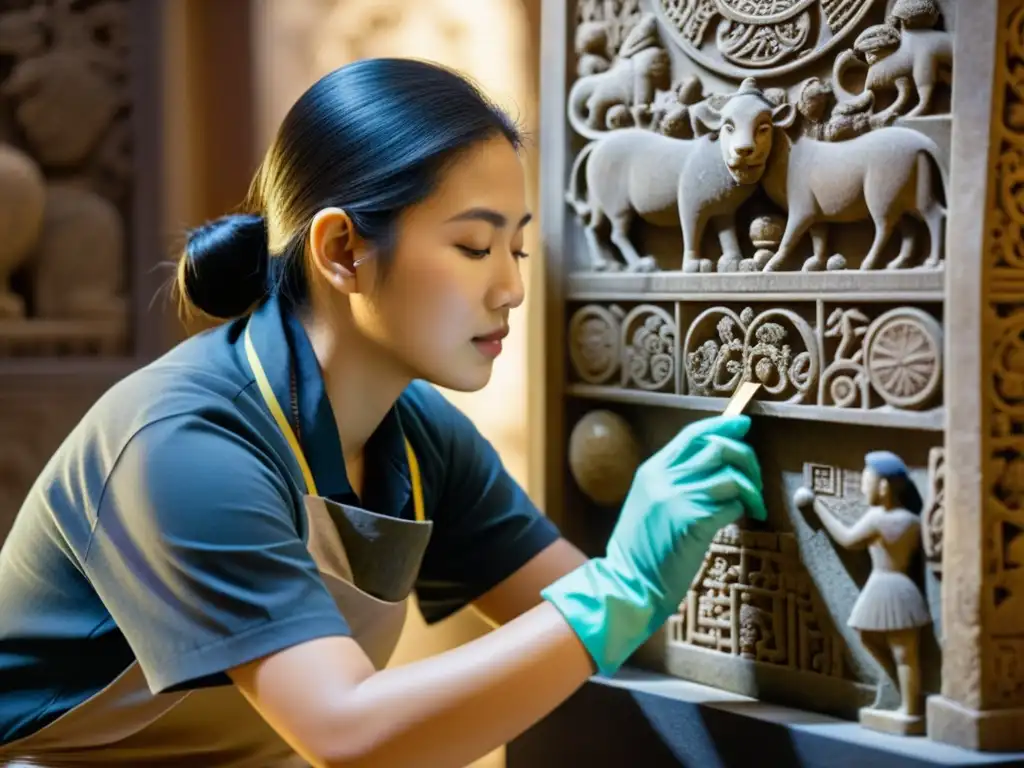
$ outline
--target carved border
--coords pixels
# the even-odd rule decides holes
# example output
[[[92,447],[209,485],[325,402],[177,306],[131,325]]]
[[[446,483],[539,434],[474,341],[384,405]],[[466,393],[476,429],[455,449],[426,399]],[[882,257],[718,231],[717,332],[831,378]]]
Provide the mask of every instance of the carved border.
[[[936,430],[945,428],[945,410],[942,400],[944,353],[941,302],[927,303],[926,309],[893,301],[789,300],[784,308],[734,297],[713,303],[668,302],[622,303],[605,300],[571,305],[568,310],[566,391],[570,396],[699,410],[718,410],[744,380],[763,384],[752,413],[835,422]]]
[[[1024,457],[1024,244],[1024,28],[1024,3],[1005,3],[1001,9],[993,99],[993,164],[990,171],[986,251],[983,262],[982,377],[985,387],[982,415],[984,517],[983,522],[983,622],[991,642],[984,655],[986,665],[984,698],[988,708],[1009,708],[1024,705]]]

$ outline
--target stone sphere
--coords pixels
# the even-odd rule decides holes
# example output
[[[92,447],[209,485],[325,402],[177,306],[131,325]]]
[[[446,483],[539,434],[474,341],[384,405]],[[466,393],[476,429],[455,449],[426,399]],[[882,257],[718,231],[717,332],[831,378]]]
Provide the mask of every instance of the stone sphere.
[[[750,240],[757,249],[772,249],[777,248],[781,241],[786,222],[784,218],[774,215],[767,215],[757,217],[751,221],[749,232]]]
[[[611,505],[621,503],[628,493],[635,473],[641,461],[640,446],[628,422],[620,416],[607,410],[594,410],[586,414],[573,428],[569,442],[569,463],[571,472],[580,489],[593,501],[602,505]]]

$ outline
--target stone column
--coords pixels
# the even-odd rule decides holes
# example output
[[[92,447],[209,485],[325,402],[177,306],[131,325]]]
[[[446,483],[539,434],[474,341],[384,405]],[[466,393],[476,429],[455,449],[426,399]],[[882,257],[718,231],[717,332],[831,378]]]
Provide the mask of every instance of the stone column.
[[[1024,749],[1024,459],[1024,175],[1024,0],[974,0],[959,6],[955,31],[952,149],[947,252],[946,344],[947,370],[946,504],[943,561],[943,658],[941,695],[928,699],[928,734],[935,739],[974,749],[1007,751]]]

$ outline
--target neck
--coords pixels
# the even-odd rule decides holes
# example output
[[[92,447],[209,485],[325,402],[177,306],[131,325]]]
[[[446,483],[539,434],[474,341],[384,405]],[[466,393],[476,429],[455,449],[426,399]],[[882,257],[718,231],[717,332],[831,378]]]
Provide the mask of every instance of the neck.
[[[335,419],[346,465],[360,464],[365,445],[413,377],[401,370],[390,355],[358,331],[346,306],[343,311],[325,312],[315,309],[301,318],[320,366],[327,394]]]
[[[785,209],[787,205],[787,189],[788,179],[789,157],[792,147],[792,143],[790,138],[782,128],[775,128],[773,134],[773,143],[762,179],[762,186],[771,200]]]

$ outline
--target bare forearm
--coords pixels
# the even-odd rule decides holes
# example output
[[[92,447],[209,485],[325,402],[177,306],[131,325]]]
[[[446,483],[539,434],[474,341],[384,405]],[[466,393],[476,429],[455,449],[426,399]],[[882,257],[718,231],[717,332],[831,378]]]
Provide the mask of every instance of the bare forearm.
[[[595,672],[591,658],[561,615],[547,603],[542,603],[521,616],[478,639],[434,657],[371,675],[346,697],[345,706],[354,727],[345,730],[361,739],[361,743],[344,745],[348,755],[328,764],[341,766],[370,765],[379,768],[410,765],[460,768],[517,736],[564,701]]]

